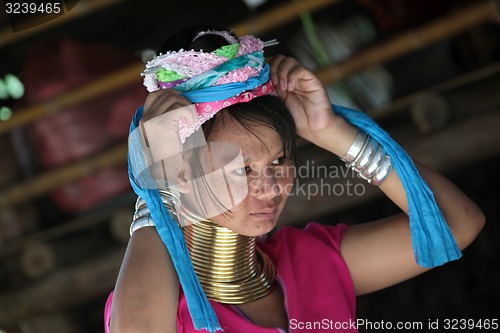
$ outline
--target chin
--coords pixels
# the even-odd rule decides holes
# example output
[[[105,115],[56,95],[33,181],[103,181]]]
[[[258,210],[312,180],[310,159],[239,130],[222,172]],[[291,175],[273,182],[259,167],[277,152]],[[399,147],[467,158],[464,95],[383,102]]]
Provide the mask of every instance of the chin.
[[[275,215],[269,218],[263,217],[252,216],[252,214],[246,215],[245,213],[246,218],[240,215],[231,219],[228,219],[224,217],[216,217],[211,220],[216,223],[220,226],[227,228],[241,235],[249,237],[256,237],[264,235],[268,233],[273,230],[276,225],[279,214],[275,214]]]
[[[241,233],[247,236],[256,237],[264,235],[272,231],[276,225],[276,221],[275,219],[269,220],[259,220],[251,219],[248,224],[246,228],[244,228],[245,233]]]

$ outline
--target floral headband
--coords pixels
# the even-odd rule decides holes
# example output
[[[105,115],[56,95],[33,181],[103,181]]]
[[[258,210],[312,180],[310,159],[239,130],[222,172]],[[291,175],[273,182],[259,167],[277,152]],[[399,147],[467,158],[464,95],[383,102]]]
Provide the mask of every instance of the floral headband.
[[[205,122],[223,108],[236,103],[247,102],[256,97],[269,94],[275,94],[275,90],[268,78],[268,67],[265,63],[263,52],[264,47],[277,44],[276,40],[265,42],[254,36],[243,36],[237,39],[228,32],[224,31],[202,31],[194,39],[210,34],[222,36],[230,43],[211,52],[188,50],[171,51],[164,54],[160,54],[146,64],[146,68],[142,74],[144,78],[144,84],[149,92],[161,89],[171,88],[181,91],[183,95],[193,102],[198,112],[199,122],[189,127],[186,123],[181,121],[179,128],[182,143]],[[190,97],[194,96],[193,92],[208,88],[207,94],[217,90],[233,91],[222,98],[214,99],[213,94],[206,100],[194,100]],[[236,83],[247,83],[243,86],[237,87]],[[246,92],[245,96],[239,95]]]

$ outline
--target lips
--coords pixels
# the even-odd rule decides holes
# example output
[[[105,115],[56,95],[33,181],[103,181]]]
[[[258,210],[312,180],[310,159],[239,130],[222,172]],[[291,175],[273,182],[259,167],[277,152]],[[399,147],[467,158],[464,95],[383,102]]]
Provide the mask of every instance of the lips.
[[[268,208],[262,209],[252,213],[250,213],[250,215],[259,219],[271,219],[275,217],[277,212],[276,206],[271,208]]]

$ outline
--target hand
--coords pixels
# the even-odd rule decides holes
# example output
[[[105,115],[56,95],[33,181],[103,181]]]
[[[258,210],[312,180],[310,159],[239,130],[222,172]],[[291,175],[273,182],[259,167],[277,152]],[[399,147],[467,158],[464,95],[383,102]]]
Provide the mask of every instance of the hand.
[[[144,104],[144,109],[142,118],[139,122],[145,145],[143,149],[150,168],[150,172],[154,179],[167,179],[172,184],[177,183],[177,178],[182,166],[182,158],[184,148],[180,138],[179,129],[179,122],[182,118],[188,125],[192,125],[198,121],[198,117],[195,106],[191,102],[181,95],[179,91],[172,89],[163,89],[149,94]]]
[[[298,135],[314,143],[324,130],[328,130],[333,124],[338,117],[334,113],[325,88],[321,81],[311,72],[293,58],[279,55],[270,60],[271,72],[271,80],[277,89],[278,95],[284,102],[290,111],[295,121]]]
[[[141,125],[150,120],[167,112],[178,110],[176,116],[172,118],[172,119],[184,116],[189,123],[193,123],[197,121],[197,113],[193,114],[184,108],[191,105],[190,101],[181,95],[181,92],[174,89],[160,89],[160,90],[150,93],[145,101],[143,115],[140,121]]]

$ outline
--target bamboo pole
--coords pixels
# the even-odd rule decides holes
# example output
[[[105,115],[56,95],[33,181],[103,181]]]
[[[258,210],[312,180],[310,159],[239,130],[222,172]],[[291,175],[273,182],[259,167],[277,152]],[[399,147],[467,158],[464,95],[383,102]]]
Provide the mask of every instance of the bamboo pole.
[[[123,1],[124,0],[80,0],[76,6],[69,11],[58,17],[57,18],[29,29],[22,30],[14,33],[8,28],[4,29],[0,32],[0,48],[6,47],[6,46],[19,40],[24,39],[48,29],[66,22],[105,8]],[[32,22],[36,24],[36,21]]]
[[[346,61],[339,64],[335,64],[318,70],[316,74],[323,83],[328,84],[345,78],[352,74],[377,64],[383,63],[394,59],[408,53],[422,48],[440,40],[450,37],[487,21],[491,20],[500,13],[498,0],[491,0],[487,1],[483,1],[456,11],[423,26],[376,45],[355,55]]]
[[[144,68],[143,63],[138,63],[131,66],[113,73],[101,79],[92,82],[67,93],[47,101],[42,102],[17,111],[14,114],[8,121],[0,122],[0,134],[10,130],[14,128],[22,126],[35,121],[47,115],[58,111],[66,107],[71,106],[83,101],[108,93],[117,89],[128,85],[134,82],[139,82],[140,78],[139,74]]]
[[[297,17],[302,13],[307,11],[312,12],[334,4],[341,0],[302,0],[300,1],[292,1],[283,5],[281,5],[255,17],[252,17],[237,24],[232,27],[233,32],[238,36],[247,35],[259,35],[276,28],[295,19]]]
[[[125,164],[128,148],[126,143],[107,151],[96,157],[82,160],[81,161],[55,170],[47,172],[33,179],[29,179],[10,188],[0,193],[0,207],[7,205],[15,205],[36,198],[58,186],[72,181],[101,170],[110,168],[121,164]]]

